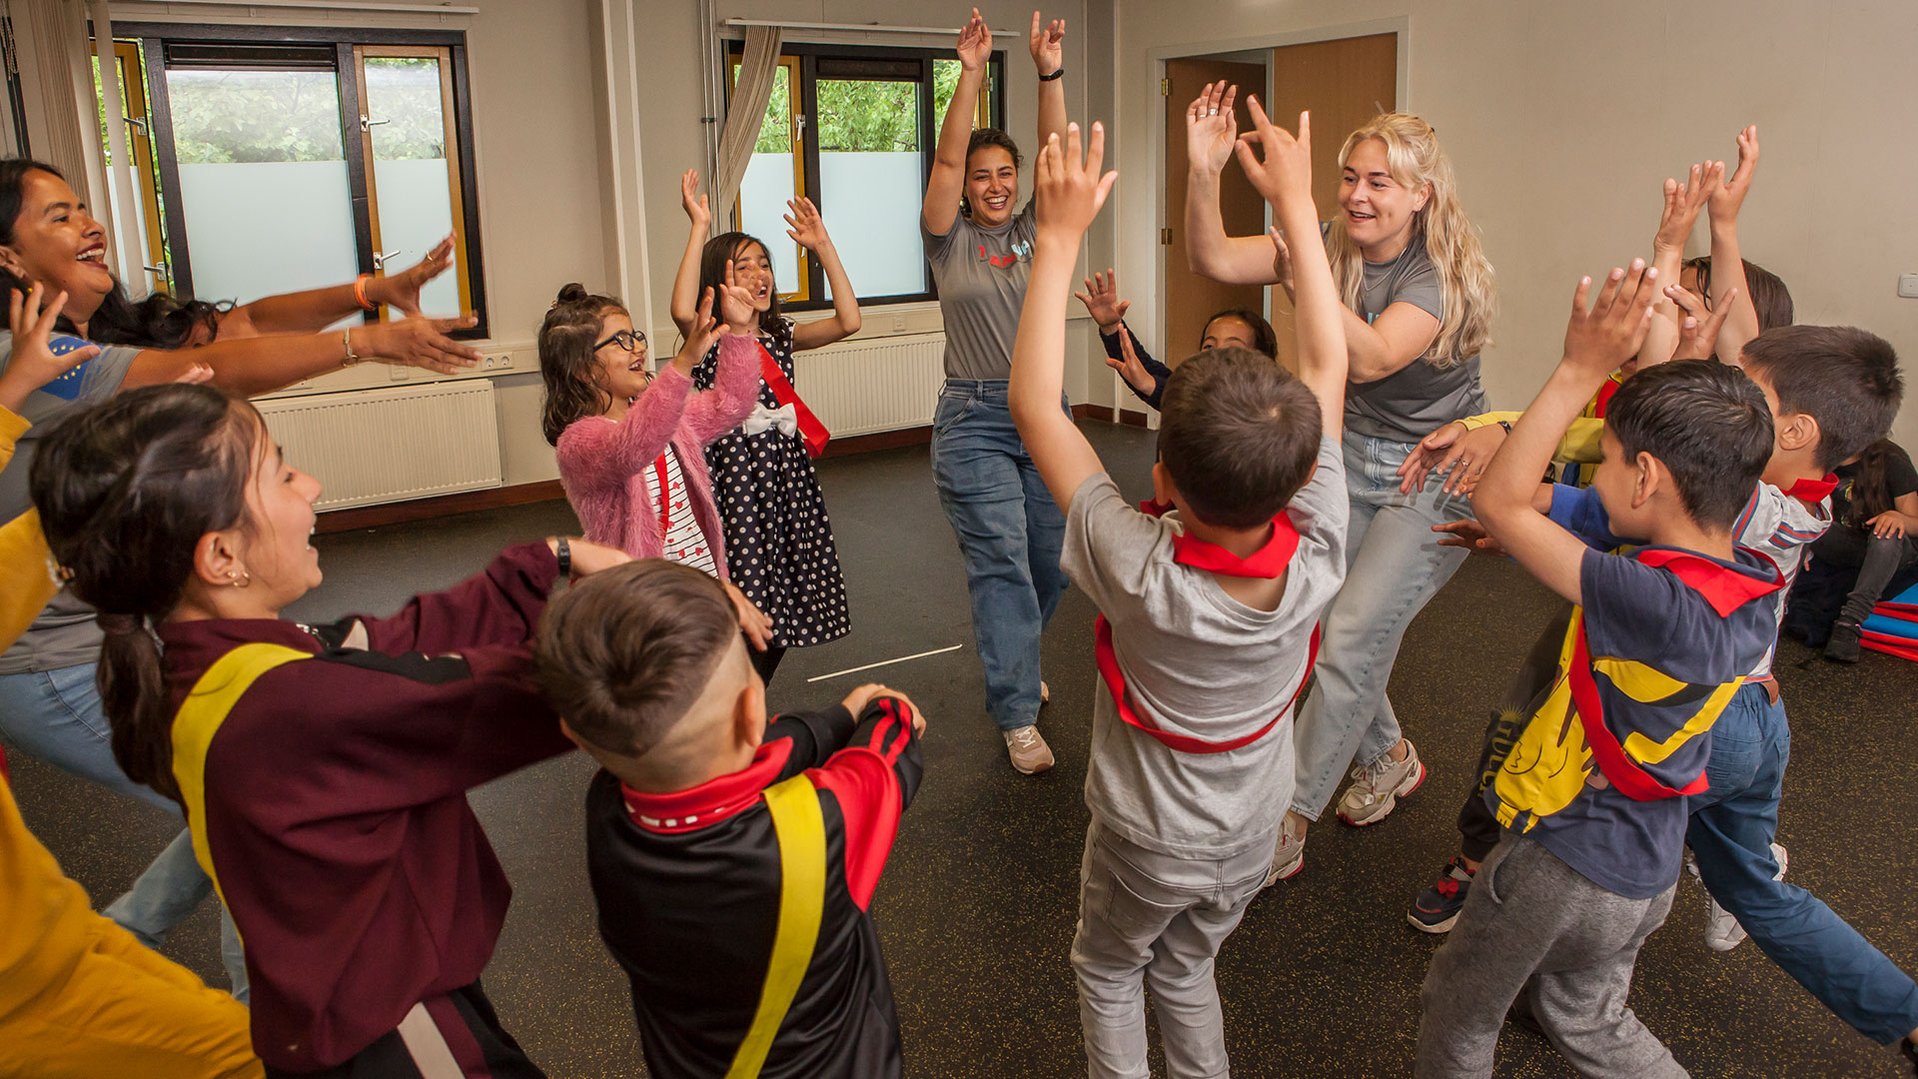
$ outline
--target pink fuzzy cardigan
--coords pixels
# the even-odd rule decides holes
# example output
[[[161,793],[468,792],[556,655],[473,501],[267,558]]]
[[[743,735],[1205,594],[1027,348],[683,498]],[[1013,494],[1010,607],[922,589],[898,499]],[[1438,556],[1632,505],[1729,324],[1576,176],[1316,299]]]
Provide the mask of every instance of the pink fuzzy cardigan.
[[[727,579],[723,533],[703,448],[733,430],[751,413],[757,401],[760,376],[759,345],[752,336],[728,334],[721,338],[714,388],[696,392],[691,379],[669,363],[635,401],[621,421],[594,416],[571,423],[562,433],[556,447],[561,482],[589,540],[618,548],[638,559],[662,556],[658,509],[647,493],[645,474],[669,442],[675,451],[699,525],[712,547],[721,579]]]

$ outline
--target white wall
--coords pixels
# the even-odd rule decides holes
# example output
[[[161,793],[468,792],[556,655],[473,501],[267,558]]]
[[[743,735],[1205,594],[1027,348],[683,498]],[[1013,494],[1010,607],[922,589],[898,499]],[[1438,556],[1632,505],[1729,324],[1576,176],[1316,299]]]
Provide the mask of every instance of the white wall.
[[[1739,229],[1746,257],[1778,273],[1793,291],[1799,322],[1859,324],[1892,340],[1918,383],[1918,301],[1895,297],[1896,274],[1918,271],[1918,145],[1908,111],[1918,99],[1918,7],[1906,0],[1709,2],[1678,6],[1641,0],[1595,5],[1489,0],[1222,0],[1197,19],[1189,6],[1148,0],[1118,0],[1121,203],[1118,224],[1120,269],[1135,299],[1133,322],[1145,334],[1159,309],[1154,287],[1160,219],[1150,133],[1160,114],[1158,48],[1199,54],[1339,34],[1318,31],[1409,15],[1409,109],[1433,122],[1454,162],[1463,198],[1499,274],[1503,308],[1483,367],[1488,390],[1500,406],[1523,407],[1557,358],[1570,291],[1578,278],[1647,252],[1660,207],[1659,183],[1701,157],[1734,158],[1733,136],[1744,123],[1758,123],[1765,157]],[[1918,445],[1918,384],[1893,431],[1906,446]]]

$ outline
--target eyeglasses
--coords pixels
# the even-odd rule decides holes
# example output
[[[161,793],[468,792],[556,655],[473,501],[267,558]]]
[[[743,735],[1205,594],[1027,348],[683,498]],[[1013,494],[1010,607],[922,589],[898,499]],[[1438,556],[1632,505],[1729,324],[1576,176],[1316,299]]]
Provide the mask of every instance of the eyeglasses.
[[[643,332],[635,330],[620,330],[595,344],[593,348],[594,353],[610,345],[617,345],[623,350],[629,353],[636,353],[646,348],[647,339]]]

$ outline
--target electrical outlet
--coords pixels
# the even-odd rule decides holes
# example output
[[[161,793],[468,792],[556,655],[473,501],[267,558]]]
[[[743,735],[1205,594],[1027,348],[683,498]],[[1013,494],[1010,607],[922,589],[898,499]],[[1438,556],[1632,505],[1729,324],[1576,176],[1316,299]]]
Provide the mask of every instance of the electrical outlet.
[[[514,366],[512,354],[508,352],[498,354],[496,357],[498,369],[510,369]]]
[[[1911,298],[1918,299],[1918,273],[1907,273],[1901,275],[1898,282],[1897,295],[1902,298]]]
[[[494,370],[497,366],[496,361],[496,357],[489,355],[482,357],[482,370]]]
[[[894,316],[892,320],[892,331],[896,333],[905,331],[906,321],[903,316]]]

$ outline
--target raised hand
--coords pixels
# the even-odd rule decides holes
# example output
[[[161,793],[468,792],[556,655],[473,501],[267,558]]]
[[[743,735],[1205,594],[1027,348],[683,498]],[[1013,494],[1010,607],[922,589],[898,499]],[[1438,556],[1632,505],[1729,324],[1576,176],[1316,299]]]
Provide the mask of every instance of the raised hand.
[[[453,264],[455,251],[454,238],[450,233],[431,249],[419,262],[396,274],[373,278],[366,283],[368,298],[376,303],[389,305],[408,317],[419,317],[421,313],[419,296],[424,286],[444,272]]]
[[[1237,87],[1222,80],[1206,86],[1188,107],[1186,117],[1189,168],[1215,175],[1221,172],[1233,153],[1237,140],[1236,121],[1233,110]]]
[[[788,201],[789,212],[784,217],[788,236],[807,250],[815,253],[832,244],[819,211],[810,198],[800,197]]]
[[[725,267],[723,286],[717,290],[716,301],[717,313],[729,332],[735,334],[750,334],[756,331],[757,317],[750,291],[736,283],[736,273],[732,261],[728,260]]]
[[[1734,308],[1737,290],[1730,289],[1716,311],[1708,310],[1700,297],[1679,285],[1666,286],[1664,293],[1683,313],[1677,346],[1671,358],[1675,360],[1698,359],[1710,359],[1715,353],[1719,332]]]
[[[90,344],[57,356],[52,352],[50,338],[67,298],[67,292],[60,291],[47,300],[44,286],[35,282],[26,294],[13,289],[10,300],[11,357],[5,371],[0,373],[0,406],[17,411],[34,391],[98,355],[100,347]]]
[[[957,55],[964,71],[981,71],[990,59],[991,49],[991,33],[976,6],[967,24],[961,30],[956,49]]]
[[[1053,135],[1039,155],[1035,188],[1037,229],[1040,235],[1076,244],[1103,205],[1118,175],[1115,170],[1100,174],[1105,141],[1103,124],[1095,122],[1082,153],[1081,131],[1077,123],[1068,124],[1063,144],[1058,134]]]
[[[447,336],[450,331],[471,328],[477,321],[473,315],[457,318],[435,318],[417,317],[356,327],[363,344],[356,350],[369,357],[379,357],[396,364],[417,367],[443,374],[454,374],[477,365],[481,357],[476,350]]]
[[[1049,75],[1063,67],[1062,42],[1066,27],[1065,19],[1056,19],[1042,28],[1041,12],[1035,11],[1032,17],[1029,39],[1029,49],[1039,75]]]
[[[1654,248],[1681,253],[1692,231],[1698,216],[1715,190],[1722,186],[1724,163],[1707,161],[1691,165],[1685,184],[1668,177],[1663,186],[1664,205],[1659,226],[1654,239]]]
[[[1311,199],[1311,169],[1309,112],[1301,112],[1297,137],[1272,123],[1254,95],[1248,95],[1247,106],[1254,129],[1236,137],[1235,153],[1248,178],[1261,196],[1276,206],[1290,200]],[[1256,145],[1263,153],[1263,159],[1253,150]]]
[[[1130,301],[1119,299],[1117,289],[1116,270],[1110,269],[1084,279],[1085,290],[1074,294],[1082,303],[1098,325],[1102,335],[1117,332],[1130,305]]]
[[[710,288],[704,290],[681,345],[672,362],[681,372],[690,376],[697,365],[728,328],[720,319],[714,317],[715,291]]]
[[[1277,283],[1289,297],[1294,297],[1294,272],[1291,253],[1282,229],[1275,225],[1268,227],[1267,234],[1274,246],[1273,272]]]
[[[1709,202],[1710,220],[1715,228],[1735,223],[1742,204],[1749,191],[1760,153],[1758,135],[1756,125],[1749,125],[1737,135],[1738,160],[1736,168],[1722,184],[1712,186]],[[1724,163],[1718,161],[1719,170],[1723,171]]]
[[[697,169],[685,171],[681,179],[682,208],[699,231],[710,225],[711,215],[707,195],[699,191],[699,175]]]
[[[1657,269],[1636,258],[1628,269],[1613,268],[1594,303],[1588,308],[1592,282],[1590,277],[1582,278],[1576,289],[1561,364],[1586,376],[1603,378],[1637,353],[1649,328],[1653,301],[1658,297]]]

